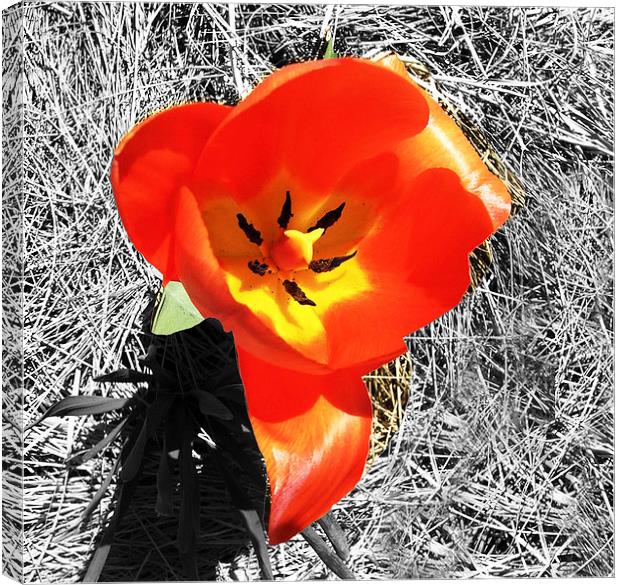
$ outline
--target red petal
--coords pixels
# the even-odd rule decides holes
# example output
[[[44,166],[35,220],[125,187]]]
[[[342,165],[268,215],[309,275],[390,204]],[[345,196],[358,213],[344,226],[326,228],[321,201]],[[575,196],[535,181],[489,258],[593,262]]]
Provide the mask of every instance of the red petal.
[[[325,514],[334,504],[352,490],[362,475],[368,451],[371,428],[372,411],[368,393],[358,371],[345,370],[325,375],[309,375],[274,366],[238,348],[239,366],[245,389],[251,421],[258,444],[266,463],[271,493],[271,505],[268,531],[270,543],[275,544],[285,541]]]
[[[172,243],[171,231],[174,220],[175,196],[181,184],[186,183],[191,174],[200,153],[213,131],[231,111],[230,107],[209,103],[196,103],[173,107],[151,116],[133,128],[122,140],[116,150],[112,166],[112,185],[121,217],[130,239],[147,260],[162,272],[167,280],[177,279],[170,252]]]

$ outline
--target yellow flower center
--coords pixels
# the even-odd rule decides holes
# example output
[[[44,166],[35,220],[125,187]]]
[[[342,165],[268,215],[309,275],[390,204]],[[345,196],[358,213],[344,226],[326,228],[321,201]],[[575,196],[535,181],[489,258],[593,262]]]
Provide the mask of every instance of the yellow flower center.
[[[291,298],[300,305],[309,306],[316,306],[315,302],[308,297],[297,281],[300,276],[297,271],[304,272],[308,270],[318,275],[335,269],[355,256],[356,251],[344,256],[317,259],[313,259],[314,245],[326,231],[339,220],[345,206],[344,202],[334,209],[327,212],[305,232],[293,229],[287,229],[290,220],[293,215],[291,193],[287,190],[285,201],[277,221],[281,229],[280,236],[272,245],[266,243],[260,231],[241,213],[237,213],[237,223],[249,242],[259,247],[263,258],[248,260],[247,267],[253,273],[262,277],[275,271],[281,284]]]
[[[324,229],[319,228],[306,233],[291,229],[283,231],[280,238],[271,248],[269,255],[273,263],[277,266],[279,270],[287,272],[307,268],[313,257],[313,246],[324,233]]]

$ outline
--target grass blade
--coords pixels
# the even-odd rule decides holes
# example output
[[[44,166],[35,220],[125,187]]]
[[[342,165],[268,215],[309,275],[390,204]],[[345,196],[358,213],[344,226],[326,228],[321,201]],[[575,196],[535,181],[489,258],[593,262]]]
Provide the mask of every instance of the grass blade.
[[[342,579],[355,580],[355,576],[351,569],[345,565],[343,561],[336,555],[332,552],[327,544],[313,528],[309,525],[301,534],[308,543],[314,550],[325,565],[339,577]]]
[[[88,461],[94,457],[106,447],[114,441],[114,440],[120,433],[129,419],[130,418],[125,418],[109,433],[95,445],[91,448],[83,453],[79,453],[71,457],[67,462],[69,465],[79,465]]]
[[[141,465],[146,445],[148,440],[158,428],[163,418],[169,409],[173,401],[173,397],[169,395],[160,396],[148,408],[144,422],[135,443],[127,456],[124,460],[120,475],[120,479],[124,482],[132,480],[136,475]]]

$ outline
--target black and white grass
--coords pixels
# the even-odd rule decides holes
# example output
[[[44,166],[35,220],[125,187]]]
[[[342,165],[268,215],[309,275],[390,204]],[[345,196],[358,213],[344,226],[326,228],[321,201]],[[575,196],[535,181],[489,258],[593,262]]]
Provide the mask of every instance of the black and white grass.
[[[126,396],[133,386],[93,383],[94,376],[123,367],[136,368],[145,350],[141,319],[158,284],[157,276],[131,245],[118,218],[108,178],[112,152],[122,134],[154,110],[193,100],[235,102],[274,67],[313,57],[328,29],[337,53],[352,56],[387,48],[425,63],[445,96],[484,132],[499,155],[523,179],[527,204],[492,240],[494,261],[481,284],[458,308],[410,338],[412,353],[373,382],[390,388],[411,374],[410,397],[401,429],[352,494],[334,508],[351,544],[351,569],[358,578],[610,576],[613,570],[613,326],[613,10],[605,9],[504,8],[238,4],[40,3],[29,1],[3,12],[3,285],[4,573],[27,582],[75,582],[83,578],[116,499],[115,478],[87,520],[81,516],[107,477],[122,445],[118,441],[85,464],[68,466],[67,459],[97,442],[118,420],[114,414],[85,418],[52,418],[24,431],[51,403],[72,394]],[[144,462],[146,479],[121,522],[100,577],[101,581],[177,580],[182,578],[174,520],[156,516],[149,470],[158,460]],[[258,563],[215,478],[205,471],[200,493],[201,511],[197,569],[201,579],[258,578]],[[326,578],[328,573],[302,538],[269,550],[276,579]]]

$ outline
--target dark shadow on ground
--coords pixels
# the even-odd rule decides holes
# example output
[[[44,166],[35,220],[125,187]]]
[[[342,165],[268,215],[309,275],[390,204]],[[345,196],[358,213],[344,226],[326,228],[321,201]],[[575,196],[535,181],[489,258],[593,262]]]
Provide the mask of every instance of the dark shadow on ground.
[[[157,377],[147,388],[138,391],[133,405],[128,411],[134,413],[122,432],[124,468],[136,477],[120,477],[112,502],[108,521],[96,540],[98,548],[81,578],[91,581],[150,581],[215,580],[219,562],[233,562],[237,554],[249,546],[250,541],[221,471],[223,467],[247,496],[260,515],[265,513],[267,493],[263,462],[252,434],[237,367],[233,340],[216,320],[208,319],[191,329],[164,337],[149,334],[151,306],[145,312],[145,372],[153,372]],[[222,404],[232,417],[206,416],[196,397],[205,392]],[[139,467],[132,460],[145,419],[157,429],[146,442]],[[157,422],[155,412],[163,400],[167,404]],[[112,543],[106,556],[104,552],[106,543]],[[183,485],[192,485],[184,494]],[[184,458],[184,453],[191,453],[191,459]],[[211,438],[217,446],[215,456]]]

